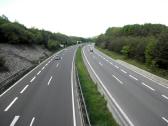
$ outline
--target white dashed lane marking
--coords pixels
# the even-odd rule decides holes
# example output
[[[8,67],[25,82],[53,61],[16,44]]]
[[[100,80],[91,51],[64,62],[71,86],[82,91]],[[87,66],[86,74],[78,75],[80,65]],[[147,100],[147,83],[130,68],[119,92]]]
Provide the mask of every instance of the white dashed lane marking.
[[[143,82],[142,81],[142,85],[146,86],[148,88],[153,91],[155,91],[155,89],[154,89]]]
[[[5,111],[5,112],[9,110],[10,108],[15,102],[18,98],[17,96],[15,99],[14,97],[14,100],[6,107],[4,111]]]
[[[115,76],[113,74],[112,76],[121,84],[123,84],[123,82]]]
[[[36,74],[38,75],[42,72],[40,71]]]
[[[43,70],[45,67],[42,68],[42,69]]]
[[[33,117],[31,121],[30,126],[33,126],[34,120],[35,122],[35,117]]]
[[[48,86],[49,85],[52,79],[52,76],[51,76],[48,82]]]
[[[108,60],[106,58],[105,60],[108,62]]]
[[[60,66],[59,65],[59,63],[57,63],[56,67]]]
[[[168,96],[164,95],[161,95],[162,97],[168,100]]]
[[[122,72],[126,74],[127,72],[122,69],[120,69]]]
[[[139,80],[138,79],[131,75],[128,75],[135,80]]]
[[[167,119],[164,117],[162,117],[163,120],[167,123],[168,123],[168,119]]]
[[[100,66],[104,66],[103,65],[100,61],[99,64]]]
[[[27,88],[29,85],[26,85],[22,90],[20,93],[22,94]]]
[[[118,69],[119,68],[116,64],[115,67],[116,68]]]
[[[21,116],[15,116],[12,122],[11,122],[10,126],[14,126],[20,117]]]
[[[114,63],[110,62],[111,65],[114,65],[112,64]]]
[[[30,82],[33,82],[34,81],[36,77],[34,76],[31,80]]]

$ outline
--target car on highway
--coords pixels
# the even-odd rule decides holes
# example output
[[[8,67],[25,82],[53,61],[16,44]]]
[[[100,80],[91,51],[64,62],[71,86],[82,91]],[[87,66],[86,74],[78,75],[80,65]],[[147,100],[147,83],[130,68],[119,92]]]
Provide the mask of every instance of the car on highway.
[[[55,60],[61,60],[61,57],[57,55],[55,58]]]
[[[93,52],[93,49],[91,47],[90,52]]]

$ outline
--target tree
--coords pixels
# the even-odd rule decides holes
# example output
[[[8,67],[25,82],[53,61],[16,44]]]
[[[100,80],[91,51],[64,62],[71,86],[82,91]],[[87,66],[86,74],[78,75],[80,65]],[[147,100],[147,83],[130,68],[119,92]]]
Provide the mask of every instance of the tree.
[[[146,64],[150,66],[154,66],[155,65],[154,58],[154,50],[156,46],[156,39],[154,37],[150,37],[148,40],[148,43],[145,50],[145,54]]]
[[[121,53],[127,57],[128,57],[129,52],[130,48],[128,45],[126,45],[122,47]]]
[[[156,47],[154,49],[154,55],[156,64],[161,68],[168,69],[168,31],[164,31],[166,32],[162,32],[156,44]]]
[[[60,43],[57,41],[50,39],[48,42],[48,49],[52,50],[56,50],[60,48]]]

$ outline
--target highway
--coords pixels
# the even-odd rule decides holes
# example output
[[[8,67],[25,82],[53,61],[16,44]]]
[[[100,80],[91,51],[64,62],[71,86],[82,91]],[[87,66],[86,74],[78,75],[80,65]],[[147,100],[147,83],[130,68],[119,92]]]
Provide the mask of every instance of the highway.
[[[80,114],[78,111],[78,105],[75,91],[74,66],[74,59],[76,51],[78,46],[71,46],[56,53],[36,67],[17,82],[11,87],[2,94],[0,96],[0,126],[80,126],[81,122],[80,121]],[[59,55],[61,58],[61,60],[55,60],[55,55]]]
[[[139,126],[168,126],[168,87],[157,83],[144,76],[141,75],[141,73],[136,73],[133,71],[119,64],[109,57],[93,47],[93,45],[86,45],[83,49],[83,57],[86,65],[91,74],[95,79],[107,95],[108,96],[110,100],[117,109],[118,113],[119,113],[121,118],[124,118],[125,122],[127,122],[122,125]],[[94,48],[94,52],[90,52],[90,48]]]

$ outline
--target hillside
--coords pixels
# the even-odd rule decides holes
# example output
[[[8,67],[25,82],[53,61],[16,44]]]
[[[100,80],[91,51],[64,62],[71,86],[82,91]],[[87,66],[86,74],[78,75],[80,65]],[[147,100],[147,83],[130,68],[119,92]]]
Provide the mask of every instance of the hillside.
[[[96,46],[111,51],[114,55],[114,53],[122,56],[124,61],[132,60],[134,65],[139,66],[143,66],[144,69],[167,79],[168,67],[168,27],[164,25],[160,24],[144,24],[142,25],[136,24],[132,25],[127,25],[123,27],[112,27],[107,29],[105,33],[98,36],[95,41],[96,42]]]
[[[65,47],[81,42],[85,42],[88,40],[86,39],[81,37],[69,36],[66,35],[61,33],[55,33],[42,29],[32,28],[28,28],[22,24],[18,22],[11,22],[5,15],[1,15],[3,16],[0,16],[0,81],[5,80],[10,76],[20,71],[21,70],[26,69],[38,63],[40,59],[42,60],[49,56],[51,53],[57,51],[63,47]]]
[[[4,66],[8,69],[4,70],[1,70],[0,73],[0,82],[6,79],[10,76],[20,71],[21,70],[26,69],[32,66],[36,63],[41,59],[47,58],[48,56],[52,54],[51,51],[47,50],[46,48],[42,48],[41,46],[36,45],[32,46],[20,45],[2,44],[0,44],[0,57],[4,57],[2,58],[6,61],[5,62]]]

